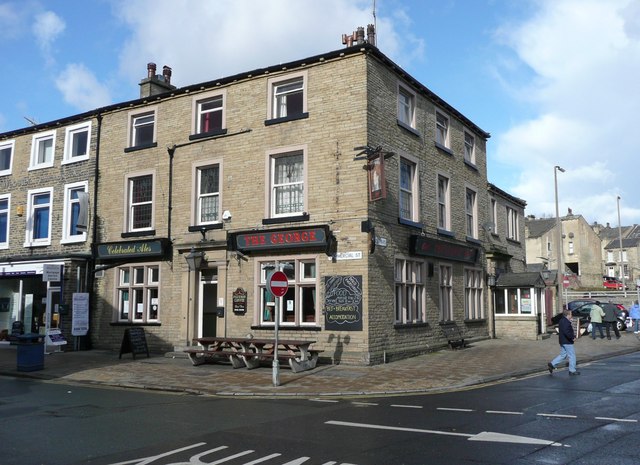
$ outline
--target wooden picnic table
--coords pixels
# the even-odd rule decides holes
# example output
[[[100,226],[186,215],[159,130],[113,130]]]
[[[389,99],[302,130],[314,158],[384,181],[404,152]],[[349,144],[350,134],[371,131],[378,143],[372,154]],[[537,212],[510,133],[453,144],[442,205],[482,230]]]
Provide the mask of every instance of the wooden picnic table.
[[[194,365],[199,365],[209,360],[224,358],[228,359],[235,368],[244,367],[251,369],[259,367],[262,361],[271,360],[275,357],[276,339],[237,337],[204,337],[193,340],[201,345],[204,349],[189,349],[185,350]],[[315,368],[321,351],[309,348],[316,341],[278,339],[278,359],[287,360],[293,372],[299,372]]]

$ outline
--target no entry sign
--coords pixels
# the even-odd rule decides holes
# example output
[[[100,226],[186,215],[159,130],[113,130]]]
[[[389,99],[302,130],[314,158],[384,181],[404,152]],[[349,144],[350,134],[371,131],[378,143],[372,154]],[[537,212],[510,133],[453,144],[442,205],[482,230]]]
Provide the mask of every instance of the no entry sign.
[[[281,271],[277,271],[272,274],[269,280],[268,285],[271,292],[274,296],[279,297],[283,297],[287,293],[288,287],[288,280],[286,275]]]

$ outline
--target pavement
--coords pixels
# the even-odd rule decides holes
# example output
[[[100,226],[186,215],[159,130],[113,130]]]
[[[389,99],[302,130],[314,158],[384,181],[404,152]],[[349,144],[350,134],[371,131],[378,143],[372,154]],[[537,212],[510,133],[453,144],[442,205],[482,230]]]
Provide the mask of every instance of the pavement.
[[[201,395],[235,397],[332,397],[397,395],[415,393],[437,393],[539,374],[549,376],[546,364],[560,352],[556,334],[546,339],[534,341],[508,339],[489,339],[469,343],[466,348],[457,350],[446,349],[386,364],[371,366],[321,365],[309,371],[294,374],[285,363],[279,368],[279,386],[273,386],[273,370],[270,364],[253,370],[235,369],[229,365],[216,363],[193,366],[187,358],[169,356],[165,354],[139,355],[123,354],[120,360],[118,352],[98,350],[58,352],[44,355],[44,369],[28,372],[18,371],[16,346],[3,346],[0,350],[0,376],[21,377],[65,383],[142,389]],[[594,361],[640,350],[640,336],[626,330],[618,340],[579,338],[575,345],[579,369]],[[568,376],[567,368],[559,368],[552,376]],[[583,371],[581,376],[588,376],[588,371]]]

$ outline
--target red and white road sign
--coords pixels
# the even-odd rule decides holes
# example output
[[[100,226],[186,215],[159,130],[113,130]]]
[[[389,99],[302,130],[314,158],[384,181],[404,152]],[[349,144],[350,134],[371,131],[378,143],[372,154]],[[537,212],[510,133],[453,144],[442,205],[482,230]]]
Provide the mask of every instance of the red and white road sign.
[[[286,275],[281,271],[277,271],[272,274],[269,280],[268,285],[269,289],[274,296],[279,297],[283,297],[287,293],[288,289],[288,279]]]
[[[570,282],[569,278],[565,277],[563,280],[563,284],[564,288],[568,288],[570,286]]]

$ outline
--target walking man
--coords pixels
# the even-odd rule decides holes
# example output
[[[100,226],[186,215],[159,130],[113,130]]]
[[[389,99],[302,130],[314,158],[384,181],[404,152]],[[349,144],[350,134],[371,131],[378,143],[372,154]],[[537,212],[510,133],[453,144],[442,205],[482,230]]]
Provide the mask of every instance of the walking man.
[[[581,373],[576,370],[576,358],[574,346],[575,335],[573,329],[571,319],[571,311],[567,309],[564,309],[563,316],[560,320],[559,325],[559,343],[561,347],[561,351],[559,355],[555,357],[552,361],[547,364],[550,374],[552,374],[557,365],[564,360],[568,358],[569,362],[569,375],[578,375]]]
[[[596,301],[595,304],[591,304],[590,318],[591,326],[592,324],[591,336],[594,341],[596,338],[596,329],[598,329],[600,334],[600,338],[604,340],[604,335],[602,326],[603,318],[605,315],[605,313],[600,305],[600,301]]]
[[[603,304],[603,309],[605,313],[603,320],[605,324],[606,329],[607,339],[611,340],[610,329],[612,326],[617,340],[621,338],[617,325],[617,321],[616,314],[617,308],[614,304],[610,303]]]

